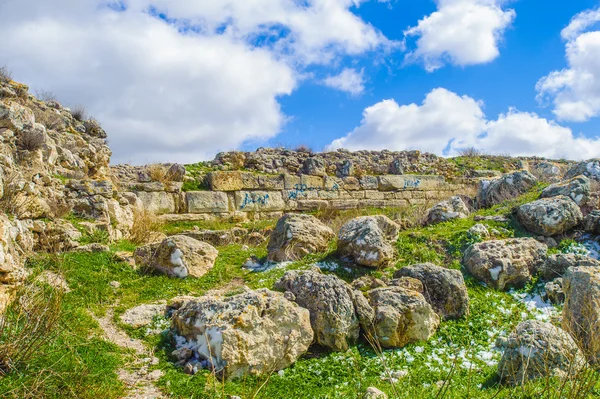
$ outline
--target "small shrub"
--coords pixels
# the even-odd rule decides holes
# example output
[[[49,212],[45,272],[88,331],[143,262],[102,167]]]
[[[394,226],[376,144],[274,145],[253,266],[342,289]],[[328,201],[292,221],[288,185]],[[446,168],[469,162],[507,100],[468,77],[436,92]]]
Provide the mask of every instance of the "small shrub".
[[[129,237],[130,241],[136,244],[142,244],[146,243],[164,227],[164,222],[159,219],[155,214],[145,209],[143,210],[135,210],[133,216],[133,224],[130,230]]]
[[[56,95],[52,92],[47,90],[36,90],[35,94],[38,99],[45,102],[54,101],[58,100],[57,99]]]
[[[0,66],[0,82],[3,83],[7,83],[11,81],[12,81],[12,73],[6,66],[2,66],[1,68]]]
[[[46,141],[46,137],[45,132],[41,129],[32,129],[24,130],[21,134],[19,138],[19,147],[27,151],[36,151],[42,148]]]
[[[310,154],[313,154],[313,149],[308,146],[304,145],[300,145],[294,149],[296,150],[294,151],[298,152]]]
[[[63,295],[61,291],[45,285],[36,285],[28,283],[17,289],[14,299],[9,303],[0,320],[0,374],[5,374],[27,365],[28,361],[37,353],[40,347],[48,341],[53,334],[59,318]]]
[[[85,109],[82,105],[76,105],[71,111],[72,116],[78,121],[81,122],[85,121],[87,117],[87,113]]]
[[[167,183],[169,180],[167,175],[168,170],[164,165],[158,164],[152,164],[147,166],[148,173],[152,181],[155,181],[163,183]]]
[[[459,150],[459,155],[463,157],[470,157],[470,158],[482,156],[483,154],[481,151],[474,147],[469,147]]]

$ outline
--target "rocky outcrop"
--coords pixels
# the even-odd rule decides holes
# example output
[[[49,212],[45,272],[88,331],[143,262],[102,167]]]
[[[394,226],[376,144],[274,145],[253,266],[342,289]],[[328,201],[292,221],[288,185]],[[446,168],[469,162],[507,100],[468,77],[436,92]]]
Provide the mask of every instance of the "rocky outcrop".
[[[588,360],[592,363],[596,365],[600,364],[600,268],[586,266],[584,267],[577,267],[568,269],[563,278],[563,289],[565,296],[565,302],[562,315],[563,317],[563,328],[571,334],[583,350]]]
[[[313,340],[309,311],[284,298],[283,294],[261,289],[227,297],[219,296],[206,296],[183,302],[181,307],[175,311],[172,317],[172,329],[178,349],[186,349],[179,360],[193,370],[203,367],[213,369],[220,377],[232,379],[250,375],[257,376],[274,372],[289,366],[305,353]]]
[[[490,207],[496,204],[523,194],[532,188],[537,182],[537,178],[527,171],[523,170],[504,175],[498,179],[490,181],[482,181],[479,189],[478,198],[479,204],[483,207]]]
[[[351,220],[342,226],[338,235],[338,251],[341,256],[352,260],[358,265],[375,268],[389,264],[394,258],[395,250],[393,244],[397,239],[400,229],[398,225],[387,217],[382,215],[370,216],[359,217]]]
[[[367,294],[370,306],[374,309],[374,318],[371,326],[366,326],[367,335],[378,341],[381,346],[387,348],[399,348],[413,342],[428,340],[435,332],[440,323],[440,319],[431,306],[420,293],[399,287],[387,287],[370,290]]]
[[[201,277],[207,273],[213,266],[219,252],[209,244],[194,239],[186,236],[177,235],[166,238],[161,242],[139,247],[134,254],[136,265],[147,272],[165,274],[171,277],[177,277],[181,278],[192,277]]]
[[[542,277],[546,280],[551,280],[558,277],[562,277],[567,271],[571,267],[589,266],[596,267],[600,267],[600,261],[597,260],[584,255],[570,254],[562,254],[553,254],[548,257],[541,270]]]
[[[467,218],[470,212],[468,208],[460,196],[452,196],[449,200],[441,202],[435,205],[427,211],[427,224],[435,224],[459,218]]]
[[[564,196],[558,196],[550,198],[546,198],[531,202],[520,206],[516,213],[516,217],[520,224],[529,231],[538,234],[549,237],[555,235],[564,233],[582,222],[583,216],[580,209],[576,203],[568,197]]]
[[[600,234],[600,210],[595,210],[586,215],[582,223],[583,231],[595,234]]]
[[[423,285],[423,294],[425,298],[431,305],[437,314],[444,319],[461,318],[469,313],[469,297],[462,273],[458,270],[444,268],[430,263],[407,266],[402,268],[394,272],[394,278],[409,277],[419,280]]]
[[[24,269],[24,264],[27,256],[32,252],[34,243],[33,236],[25,223],[19,220],[11,221],[6,215],[0,214],[0,289],[8,289],[2,285],[12,285],[22,280],[26,275]]]
[[[591,179],[600,180],[600,159],[590,159],[592,160],[583,161],[579,163],[572,165],[565,174],[564,179],[570,179],[578,176],[583,175]]]
[[[513,287],[520,287],[531,281],[532,276],[540,271],[547,257],[547,246],[531,238],[519,238],[517,239],[493,240],[474,244],[465,251],[463,262],[467,271],[479,280],[496,289],[501,290]]]
[[[519,324],[515,330],[502,345],[504,352],[498,367],[497,373],[500,379],[511,385],[521,385],[529,381],[541,378],[553,377],[566,378],[576,375],[581,369],[585,363],[581,352],[569,334],[549,323],[533,320],[529,320]]]
[[[541,198],[549,198],[559,196],[565,196],[571,199],[579,206],[583,206],[588,202],[591,190],[589,178],[581,175],[559,183],[553,184],[544,189],[541,194]]]
[[[289,271],[274,285],[275,289],[293,294],[294,300],[297,304],[310,311],[311,325],[315,335],[314,339],[317,344],[335,351],[346,351],[350,345],[357,341],[360,333],[359,319],[356,314],[353,288],[335,275],[323,275],[316,267],[311,270],[303,271]]]
[[[280,218],[275,227],[271,235],[268,245],[268,259],[272,261],[278,262],[298,260],[307,255],[313,253],[323,252],[327,250],[329,243],[335,235],[331,229],[312,215],[298,214],[288,214]]]
[[[490,236],[490,233],[487,227],[483,224],[478,223],[471,227],[467,232],[469,236],[474,237],[481,238],[485,238]]]

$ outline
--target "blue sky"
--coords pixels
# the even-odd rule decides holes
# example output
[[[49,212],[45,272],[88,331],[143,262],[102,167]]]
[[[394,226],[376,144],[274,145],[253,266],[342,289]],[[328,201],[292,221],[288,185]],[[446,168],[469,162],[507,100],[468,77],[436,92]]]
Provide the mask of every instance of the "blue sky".
[[[51,90],[65,106],[82,105],[107,128],[114,162],[147,163],[161,161],[191,162],[212,158],[216,152],[235,149],[252,150],[260,146],[308,146],[314,149],[418,149],[448,156],[456,155],[463,148],[473,146],[490,153],[584,159],[600,156],[600,0],[559,1],[503,0],[221,0],[57,0],[50,4],[43,0],[0,1],[0,14],[6,17],[0,35],[12,39],[0,42],[0,64],[11,68],[16,79],[30,85],[32,90]]]

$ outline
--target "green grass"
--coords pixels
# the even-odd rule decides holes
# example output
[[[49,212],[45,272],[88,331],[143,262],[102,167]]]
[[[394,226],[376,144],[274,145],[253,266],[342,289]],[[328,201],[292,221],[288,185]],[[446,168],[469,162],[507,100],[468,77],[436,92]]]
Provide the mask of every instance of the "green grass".
[[[528,384],[522,389],[508,389],[497,384],[493,361],[499,360],[499,353],[491,351],[496,338],[508,334],[521,320],[535,316],[512,294],[492,291],[466,276],[471,303],[470,314],[463,319],[443,322],[434,337],[427,342],[409,345],[401,349],[375,351],[364,340],[344,353],[311,352],[283,372],[260,378],[248,378],[221,384],[206,370],[191,376],[186,374],[167,359],[172,347],[165,336],[148,334],[146,328],[125,330],[132,336],[144,340],[156,353],[160,361],[157,367],[166,373],[157,384],[173,398],[225,398],[235,395],[245,398],[291,399],[360,398],[368,386],[375,386],[394,398],[551,398],[546,389],[559,383],[554,380]],[[233,293],[239,292],[239,285],[244,284],[252,288],[270,287],[287,270],[308,268],[315,262],[332,262],[336,260],[334,241],[326,253],[310,255],[301,260],[260,273],[244,270],[241,266],[250,255],[265,257],[267,244],[249,249],[236,245],[218,248],[219,254],[214,268],[202,278],[182,280],[141,274],[109,253],[38,256],[30,264],[34,271],[53,270],[64,275],[72,291],[66,295],[58,335],[44,345],[27,369],[0,378],[0,397],[15,398],[35,397],[52,398],[120,398],[124,388],[117,378],[116,371],[131,360],[131,355],[101,339],[101,331],[91,315],[102,316],[110,306],[115,308],[115,321],[127,309],[140,304],[170,299],[179,295],[202,295],[211,289],[227,287]],[[466,233],[475,224],[474,215],[509,215],[514,207],[537,198],[541,187],[536,187],[532,192],[494,208],[480,211],[469,218],[401,232],[397,244],[399,261],[388,269],[377,271],[340,265],[334,272],[347,281],[367,273],[390,276],[398,268],[412,263],[431,262],[458,269],[465,248],[479,239]],[[523,236],[527,234],[512,219],[505,223],[487,221],[479,222],[499,232],[498,237]],[[216,222],[170,223],[164,231],[173,233],[195,227],[219,229],[234,227],[233,223]],[[136,247],[126,240],[110,246],[113,251],[132,250]],[[240,225],[249,228],[265,228],[274,225],[274,220]],[[405,369],[406,375],[391,383],[386,376]],[[443,396],[437,383],[448,379]],[[537,288],[535,282],[521,291],[530,293]],[[117,290],[108,284],[115,279],[122,285]],[[571,244],[569,240],[558,249],[567,251]],[[597,397],[600,393],[599,387],[588,397]],[[366,210],[369,215],[382,210]]]
[[[275,225],[276,221],[270,220],[264,220],[241,222],[234,222],[223,220],[208,220],[206,221],[196,221],[174,222],[168,223],[164,225],[162,231],[166,234],[171,235],[196,228],[200,230],[224,230],[231,229],[235,227],[240,227],[245,228],[251,231],[259,231],[271,226]]]

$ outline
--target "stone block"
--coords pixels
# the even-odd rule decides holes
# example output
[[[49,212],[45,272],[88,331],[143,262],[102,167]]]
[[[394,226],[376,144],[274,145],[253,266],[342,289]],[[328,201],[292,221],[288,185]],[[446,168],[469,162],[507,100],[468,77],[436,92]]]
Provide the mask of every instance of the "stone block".
[[[208,174],[208,179],[209,185],[212,191],[238,191],[244,189],[244,181],[242,178],[242,172],[238,171],[215,171]]]
[[[438,189],[445,184],[445,179],[441,176],[417,175],[383,175],[378,177],[378,183],[379,181],[378,189],[382,191],[409,190],[427,190]]]
[[[329,202],[324,200],[298,200],[297,202],[298,206],[297,209],[300,210],[304,211],[313,210],[318,210],[325,209],[329,208]]]
[[[149,192],[141,191],[136,193],[137,197],[139,198],[143,205],[144,209],[145,209],[156,214],[175,213],[177,211],[177,207],[176,194],[168,193],[164,192]]]
[[[286,208],[286,204],[280,191],[239,191],[234,193],[236,209],[237,210],[248,212],[282,211]]]
[[[329,202],[329,205],[331,209],[342,210],[350,209],[354,209],[358,208],[359,202],[358,200],[354,200],[350,199],[351,200],[333,200]]]
[[[196,213],[219,213],[228,212],[233,209],[229,209],[229,202],[227,193],[223,192],[205,191],[194,191],[185,193],[186,205],[187,213],[195,214]]]
[[[284,175],[259,175],[258,178],[259,188],[262,190],[281,190],[285,189],[285,180]]]

